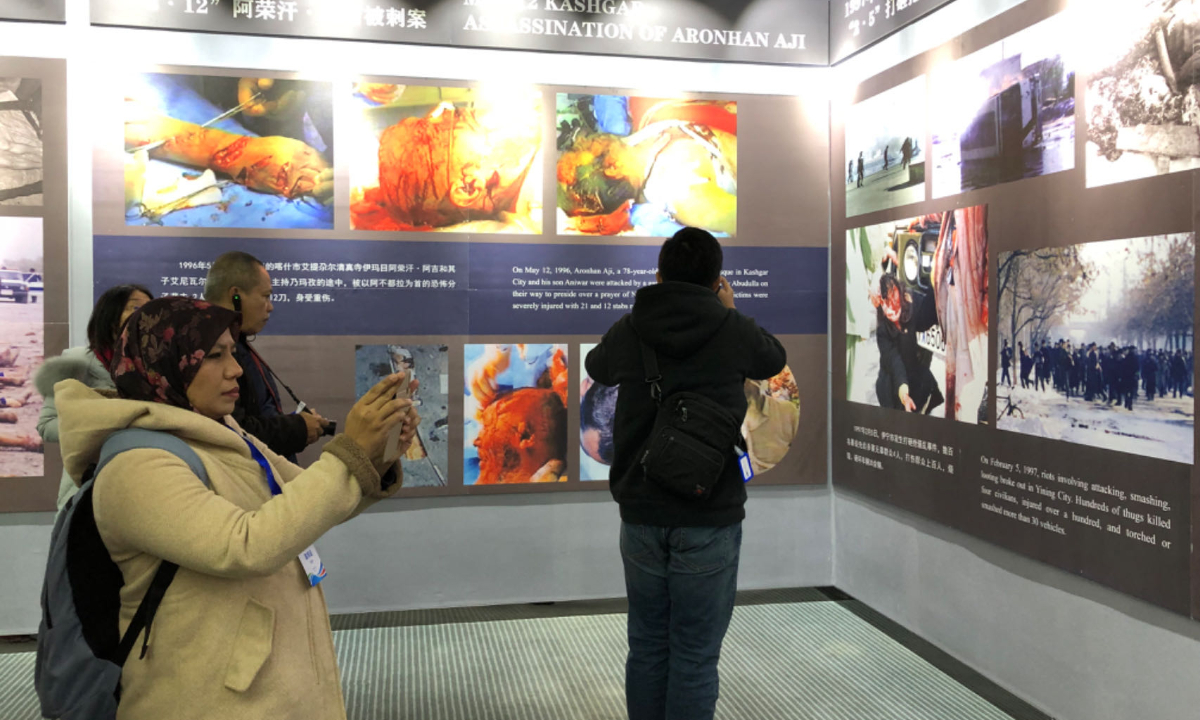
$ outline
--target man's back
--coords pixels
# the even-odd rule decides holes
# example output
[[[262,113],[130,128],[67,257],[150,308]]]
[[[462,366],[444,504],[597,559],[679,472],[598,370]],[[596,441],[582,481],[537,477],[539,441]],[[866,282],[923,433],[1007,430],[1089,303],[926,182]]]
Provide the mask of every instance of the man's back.
[[[778,341],[747,317],[723,305],[712,290],[685,282],[665,282],[639,289],[633,311],[615,324],[586,359],[587,372],[597,383],[620,387],[614,423],[614,455],[610,477],[611,489],[626,522],[662,526],[720,526],[739,522],[744,516],[745,489],[732,450],[722,477],[708,500],[697,502],[679,498],[645,481],[638,457],[652,429],[657,407],[646,384],[640,341],[644,341],[655,350],[661,375],[663,396],[686,390],[701,393],[724,406],[741,419],[747,408],[743,386],[745,379],[763,380],[782,372],[787,356]]]

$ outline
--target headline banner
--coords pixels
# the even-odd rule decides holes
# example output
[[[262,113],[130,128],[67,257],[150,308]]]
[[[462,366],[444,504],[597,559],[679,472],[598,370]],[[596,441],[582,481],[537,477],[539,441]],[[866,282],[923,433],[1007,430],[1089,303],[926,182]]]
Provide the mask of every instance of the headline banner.
[[[129,3],[119,0],[91,0],[92,24],[189,31],[379,41],[400,43],[728,61],[812,65],[827,65],[829,5],[825,0],[543,0],[290,0],[182,0]]]

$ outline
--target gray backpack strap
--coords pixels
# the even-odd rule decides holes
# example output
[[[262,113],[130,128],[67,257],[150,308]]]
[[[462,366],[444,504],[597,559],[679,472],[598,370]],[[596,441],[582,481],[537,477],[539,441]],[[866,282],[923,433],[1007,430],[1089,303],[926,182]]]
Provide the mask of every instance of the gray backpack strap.
[[[205,485],[209,486],[208,476],[200,458],[184,441],[169,433],[135,428],[129,428],[115,433],[104,443],[94,476],[98,477],[100,472],[106,464],[122,452],[137,449],[159,449],[169,452],[185,461],[191,470]],[[144,658],[147,652],[151,626],[158,608],[178,569],[178,564],[163,560],[160,564],[145,595],[123,637],[112,660],[117,666],[123,666],[140,634],[144,638],[139,658]]]
[[[126,451],[136,449],[160,449],[171,453],[184,460],[194,474],[207,486],[209,485],[207,473],[198,455],[181,439],[167,432],[135,428],[130,428],[115,432],[103,445],[94,475],[98,477],[105,465],[118,455]]]

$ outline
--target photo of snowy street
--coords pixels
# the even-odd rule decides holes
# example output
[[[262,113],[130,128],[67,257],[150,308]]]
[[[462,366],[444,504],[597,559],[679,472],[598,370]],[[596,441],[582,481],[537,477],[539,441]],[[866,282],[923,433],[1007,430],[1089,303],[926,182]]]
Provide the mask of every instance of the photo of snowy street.
[[[1065,247],[1002,253],[998,267],[999,299],[999,348],[996,376],[997,428],[1186,464],[1194,462],[1194,304],[1195,234],[1188,233],[1083,244]]]

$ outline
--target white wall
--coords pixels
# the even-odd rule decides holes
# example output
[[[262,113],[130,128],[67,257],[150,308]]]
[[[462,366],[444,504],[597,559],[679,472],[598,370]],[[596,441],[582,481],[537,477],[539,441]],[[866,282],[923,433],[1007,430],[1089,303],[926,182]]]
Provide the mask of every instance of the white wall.
[[[834,503],[836,586],[969,665],[1002,686],[1060,720],[1184,720],[1200,717],[1200,684],[1195,680],[1200,667],[1200,624],[1070,574],[854,494],[838,490]]]
[[[81,344],[92,303],[91,173],[94,99],[111,93],[121,74],[159,64],[295,70],[317,79],[345,76],[352,73],[638,89],[652,95],[696,91],[774,94],[825,93],[826,70],[545,54],[125,30],[87,27],[87,0],[69,0],[67,27],[0,23],[4,55],[68,58],[69,155],[72,343]],[[622,596],[623,580],[617,546],[618,510],[606,492],[394,501],[333,531],[318,546],[331,574],[325,586],[331,612],[341,612]],[[828,585],[833,579],[829,492],[824,488],[762,488],[754,488],[747,511],[740,583],[745,588]],[[39,618],[38,600],[53,514],[0,515],[0,635],[34,632]]]

